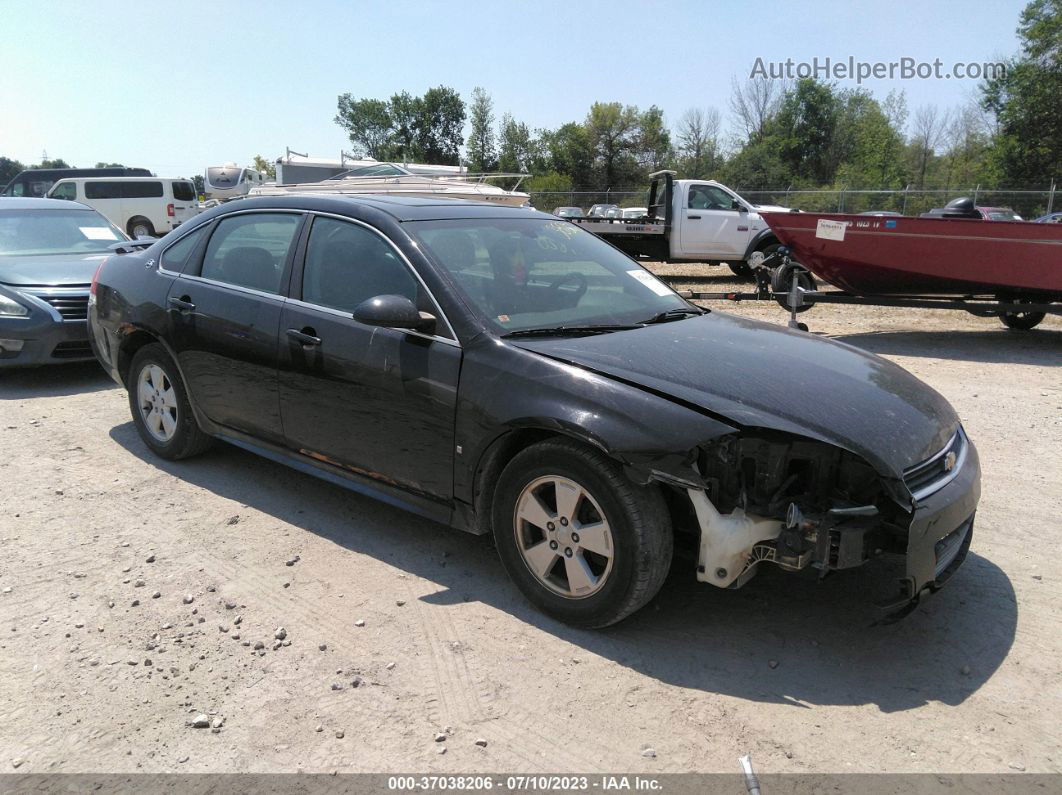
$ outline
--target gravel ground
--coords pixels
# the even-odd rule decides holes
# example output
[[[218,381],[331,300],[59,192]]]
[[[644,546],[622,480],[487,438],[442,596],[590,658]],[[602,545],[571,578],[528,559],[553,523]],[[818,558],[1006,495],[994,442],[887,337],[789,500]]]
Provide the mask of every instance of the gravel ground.
[[[1062,562],[1050,552],[1062,537],[1062,322],[1055,317],[1026,334],[963,313],[819,306],[803,316],[812,330],[895,359],[953,402],[980,451],[984,471],[983,496],[970,558],[947,588],[898,625],[870,626],[860,574],[837,575],[823,582],[766,569],[744,589],[729,593],[696,583],[689,561],[677,560],[668,583],[653,604],[616,628],[600,632],[573,630],[535,613],[507,581],[488,540],[449,530],[225,445],[176,465],[152,457],[134,432],[124,395],[92,363],[0,375],[0,772],[549,771],[737,771],[737,756],[751,752],[759,772],[1062,772],[1062,635],[1059,631]],[[703,290],[745,289],[716,268],[662,269]],[[747,303],[715,307],[782,324],[786,316],[774,305]]]

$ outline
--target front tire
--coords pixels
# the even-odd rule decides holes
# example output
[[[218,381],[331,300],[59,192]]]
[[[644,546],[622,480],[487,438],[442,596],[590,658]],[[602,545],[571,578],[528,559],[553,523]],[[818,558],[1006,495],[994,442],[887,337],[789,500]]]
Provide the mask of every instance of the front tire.
[[[141,438],[151,450],[164,459],[175,460],[186,458],[204,452],[211,444],[213,439],[199,428],[192,411],[184,384],[172,359],[159,343],[145,345],[137,351],[131,363],[127,384],[129,403],[134,423]]]
[[[669,569],[673,548],[671,521],[662,496],[656,488],[633,485],[615,462],[602,453],[565,439],[555,439],[535,444],[516,455],[501,474],[494,493],[492,520],[495,542],[506,571],[525,597],[543,611],[575,627],[598,628],[616,623],[642,607],[660,590]]]

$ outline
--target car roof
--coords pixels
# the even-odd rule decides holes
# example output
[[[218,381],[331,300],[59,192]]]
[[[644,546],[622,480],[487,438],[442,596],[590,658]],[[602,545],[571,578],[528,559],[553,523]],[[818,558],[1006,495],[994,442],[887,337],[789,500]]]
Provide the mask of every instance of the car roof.
[[[65,177],[55,182],[71,182],[75,181],[86,182],[94,181],[115,182],[164,181],[170,180],[175,181],[191,181],[191,178],[177,177],[126,176],[117,176],[73,176]]]
[[[16,197],[0,197],[0,209],[51,209],[58,210],[74,208],[95,212],[92,208],[78,202],[65,200],[46,198]]]
[[[474,218],[535,218],[549,220],[556,220],[554,216],[531,208],[513,207],[469,200],[373,195],[324,195],[317,193],[291,193],[283,195],[249,197],[228,201],[222,206],[233,209],[249,209],[254,207],[296,209],[343,213],[353,207],[368,207],[387,214],[400,222],[411,221]]]

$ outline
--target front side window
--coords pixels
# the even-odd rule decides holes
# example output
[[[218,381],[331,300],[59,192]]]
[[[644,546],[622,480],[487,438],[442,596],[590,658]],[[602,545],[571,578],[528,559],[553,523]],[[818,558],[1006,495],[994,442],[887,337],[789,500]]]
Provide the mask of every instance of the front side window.
[[[88,181],[84,183],[84,191],[86,199],[91,199],[95,200],[104,199],[120,199],[122,196],[122,183],[111,181]]]
[[[410,222],[406,226],[450,276],[466,297],[497,330],[504,333],[535,328],[641,323],[664,311],[690,307],[675,292],[635,262],[590,233],[569,222],[532,219],[465,219],[455,220]]]
[[[299,225],[300,215],[280,213],[252,213],[225,218],[218,223],[210,239],[204,256],[201,273],[204,278],[276,294],[282,293],[281,281],[286,260]]]
[[[51,198],[67,200],[76,200],[76,183],[62,183],[53,187],[51,194]]]
[[[0,257],[66,254],[109,253],[110,246],[127,237],[96,211],[88,209],[76,209],[76,206],[63,205],[61,209],[36,209],[0,210]]]
[[[204,226],[186,235],[164,251],[160,258],[160,268],[176,273],[181,273],[187,265],[188,261],[204,234],[208,225]]]
[[[713,185],[696,184],[689,187],[688,209],[715,210],[733,210],[733,198],[725,191]]]
[[[378,234],[360,225],[328,218],[317,218],[312,227],[307,248],[302,287],[302,301],[352,313],[356,307],[368,299],[381,295],[401,295],[418,304],[418,282],[391,245]]]
[[[191,182],[180,181],[172,183],[173,196],[176,201],[193,201],[195,196],[193,186]]]

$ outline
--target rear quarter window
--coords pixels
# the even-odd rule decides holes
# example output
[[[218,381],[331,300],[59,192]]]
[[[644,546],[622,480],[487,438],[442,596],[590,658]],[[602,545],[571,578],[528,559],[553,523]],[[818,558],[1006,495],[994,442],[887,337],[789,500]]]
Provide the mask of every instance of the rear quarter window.
[[[188,182],[172,182],[173,198],[179,201],[193,201],[195,196],[192,183]]]

